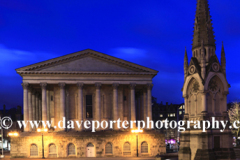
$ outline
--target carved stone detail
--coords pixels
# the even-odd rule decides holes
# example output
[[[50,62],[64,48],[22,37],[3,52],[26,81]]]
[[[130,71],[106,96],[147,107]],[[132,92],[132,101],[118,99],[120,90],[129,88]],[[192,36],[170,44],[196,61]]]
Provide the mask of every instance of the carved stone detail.
[[[102,84],[100,83],[95,83],[96,88],[99,89],[100,89],[100,88]]]
[[[113,83],[112,85],[114,89],[117,89],[119,85],[118,83]]]
[[[83,88],[84,83],[80,82],[77,83],[78,88]]]
[[[40,83],[40,85],[42,89],[46,89],[47,83]]]
[[[65,83],[60,83],[58,84],[61,89],[64,89],[65,85]]]
[[[136,85],[136,83],[130,83],[129,87],[131,88],[129,89],[135,89]]]
[[[28,89],[29,85],[28,83],[23,83],[21,84],[23,88],[24,89]]]

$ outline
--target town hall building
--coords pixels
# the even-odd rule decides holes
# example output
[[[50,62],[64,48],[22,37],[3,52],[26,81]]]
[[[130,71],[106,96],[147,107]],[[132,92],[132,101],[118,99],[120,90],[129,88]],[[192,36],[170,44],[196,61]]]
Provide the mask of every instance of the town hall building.
[[[44,143],[44,157],[120,157],[153,156],[165,153],[164,135],[158,133],[150,129],[146,129],[137,136],[128,129],[118,128],[116,123],[111,130],[109,127],[105,129],[100,128],[95,132],[91,132],[91,128],[87,129],[83,127],[70,129],[59,128],[55,126],[66,116],[66,120],[90,121],[95,120],[101,121],[118,120],[118,119],[130,121],[141,120],[146,121],[146,116],[152,121],[152,96],[151,91],[153,86],[152,81],[153,77],[157,75],[158,71],[148,68],[117,58],[95,51],[88,49],[38,63],[17,69],[17,73],[22,77],[23,95],[24,121],[36,120],[41,121],[52,121],[51,127],[48,131],[43,133],[43,140],[42,139],[42,133],[38,133],[36,128],[26,127],[19,137],[12,138],[11,145],[11,157],[42,157],[42,140]]]

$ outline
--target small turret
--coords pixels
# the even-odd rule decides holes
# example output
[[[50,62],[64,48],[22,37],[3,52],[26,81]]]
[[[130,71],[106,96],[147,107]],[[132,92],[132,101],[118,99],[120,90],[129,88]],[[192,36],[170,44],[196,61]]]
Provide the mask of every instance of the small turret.
[[[187,50],[185,46],[185,50],[184,63],[184,76],[186,80],[188,68],[188,61]]]
[[[206,58],[205,53],[204,42],[202,41],[201,47],[201,51],[200,55],[201,57],[200,61],[201,71],[201,76],[204,80],[205,79],[206,71]]]
[[[222,70],[225,76],[226,76],[226,60],[224,46],[222,41],[222,45],[221,56],[221,64]]]

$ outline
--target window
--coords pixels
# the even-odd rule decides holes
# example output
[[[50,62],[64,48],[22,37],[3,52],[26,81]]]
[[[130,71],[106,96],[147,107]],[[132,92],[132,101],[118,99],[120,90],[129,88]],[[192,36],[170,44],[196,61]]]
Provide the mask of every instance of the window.
[[[148,153],[148,146],[147,142],[142,142],[141,147],[141,153]]]
[[[73,155],[75,155],[75,145],[71,143],[68,145],[68,156]]]
[[[179,115],[182,115],[182,111],[179,111]]]
[[[36,144],[32,144],[30,147],[30,156],[38,156],[38,148]]]
[[[123,155],[131,155],[131,146],[129,142],[125,142],[123,148]]]
[[[167,116],[170,117],[175,117],[175,113],[171,113]]]
[[[105,154],[113,154],[112,151],[112,144],[111,143],[107,143],[105,147]]]
[[[160,114],[160,117],[163,117],[163,114]]]
[[[49,147],[49,156],[50,158],[57,157],[57,152],[56,145],[54,144],[50,144]]]
[[[92,95],[86,95],[86,118],[93,118],[92,111]]]

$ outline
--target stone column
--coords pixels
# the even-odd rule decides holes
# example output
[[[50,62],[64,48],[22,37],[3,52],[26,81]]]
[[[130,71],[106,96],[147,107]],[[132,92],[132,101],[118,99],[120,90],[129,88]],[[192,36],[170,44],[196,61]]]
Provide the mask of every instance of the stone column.
[[[39,93],[36,93],[36,97],[35,95],[36,101],[36,112],[35,110],[36,116],[36,120],[39,121]]]
[[[118,114],[118,88],[119,84],[118,83],[114,83],[113,86],[113,120],[116,121],[117,121],[118,117],[119,119]],[[115,123],[114,126],[113,130],[114,128],[114,130],[118,130],[117,125],[117,123]]]
[[[59,115],[59,119],[62,120],[64,116],[66,119],[65,112],[65,83],[59,83],[60,91],[60,104],[59,108],[60,106],[59,113],[60,111]],[[62,129],[59,128],[60,131],[64,131],[66,129],[62,128]]]
[[[131,121],[136,121],[136,112],[135,97],[135,88],[136,84],[135,83],[131,83],[130,86],[130,101],[131,115]],[[133,123],[133,126],[131,127],[136,128],[136,123]]]
[[[41,95],[39,95],[39,120],[43,121],[42,120],[42,106]]]
[[[78,120],[80,124],[83,119],[83,83],[77,83],[78,89],[78,106],[79,104],[78,109],[78,116],[77,118]],[[81,124],[81,127],[77,129],[80,131],[82,131],[83,128]]]
[[[101,118],[101,113],[100,110],[101,112],[100,106],[101,108],[101,96],[100,98],[101,94],[101,90],[100,92],[101,84],[102,83],[95,83],[96,89],[95,105],[95,115],[94,119],[98,121],[99,121],[100,124]]]
[[[203,105],[202,111],[206,113],[207,113],[207,105],[206,94],[204,91],[202,94],[202,107]]]
[[[148,112],[147,105],[147,90],[145,87],[143,90],[143,110],[144,110],[143,114],[144,112],[143,116],[145,117],[143,117],[146,125],[147,123]]]
[[[32,98],[32,119],[33,121],[36,120],[36,102],[35,91],[32,91],[32,96],[31,94]]]
[[[29,109],[28,107],[29,116],[29,120],[33,120],[32,116],[33,118],[32,105],[32,91],[30,87],[28,89],[28,102],[29,106],[28,104]],[[32,129],[30,125],[29,127],[29,131],[32,131]]]
[[[22,83],[23,91],[23,108],[24,114],[23,112],[24,116],[24,120],[26,124],[29,119],[29,112],[28,97],[28,85],[30,84],[26,83]],[[29,127],[28,125],[25,129],[24,127],[24,131],[27,132],[29,131]]]
[[[47,104],[46,93],[46,89],[47,83],[40,83],[42,90],[42,121],[46,121],[47,119]]]
[[[147,100],[148,112],[148,116],[151,121],[152,119],[152,96],[151,92],[152,90],[153,84],[149,84],[151,83],[147,84]]]

